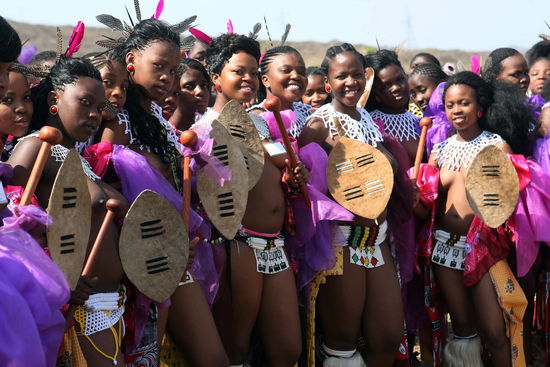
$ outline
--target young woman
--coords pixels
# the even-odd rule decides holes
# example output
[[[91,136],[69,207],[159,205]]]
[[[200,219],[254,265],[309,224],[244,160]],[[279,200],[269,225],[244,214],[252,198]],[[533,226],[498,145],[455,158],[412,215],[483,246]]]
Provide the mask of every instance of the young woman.
[[[407,81],[407,77],[399,61],[395,52],[387,50],[380,50],[365,57],[366,66],[374,68],[375,76],[372,91],[367,102],[366,108],[374,120],[379,125],[382,132],[394,137],[400,141],[407,152],[411,161],[410,165],[414,162],[419,136],[419,118],[408,111],[409,97],[409,85]]]
[[[247,363],[253,329],[257,329],[262,345],[263,356],[269,366],[290,366],[297,362],[301,349],[300,328],[297,297],[294,277],[285,254],[281,249],[286,242],[282,232],[285,226],[287,192],[281,184],[283,172],[288,177],[287,181],[294,190],[302,183],[307,181],[307,173],[301,166],[293,170],[285,168],[285,163],[275,161],[267,154],[262,175],[256,186],[249,191],[246,211],[242,223],[242,229],[238,232],[235,240],[226,242],[227,257],[224,277],[227,281],[215,306],[216,321],[232,366]],[[207,52],[207,67],[218,94],[214,105],[196,125],[208,125],[218,116],[224,105],[233,99],[243,103],[250,101],[258,89],[258,63],[260,51],[258,42],[251,38],[236,34],[225,34],[214,39]],[[272,256],[281,253],[284,263],[279,271],[259,271],[257,262],[264,256]],[[270,140],[270,133],[265,121],[256,115],[251,114],[261,139],[266,143]],[[263,244],[263,249],[252,247],[253,243]],[[274,243],[273,248],[265,249],[268,243]],[[288,92],[294,94],[294,86]]]
[[[36,196],[41,207],[47,208],[49,198],[56,175],[70,148],[74,147],[76,142],[85,141],[98,130],[105,99],[99,72],[88,62],[80,59],[62,58],[52,69],[48,77],[32,90],[34,109],[30,130],[35,131],[46,125],[55,127],[62,131],[63,137],[61,144],[52,147],[52,153],[47,162],[36,190]],[[98,278],[89,300],[85,304],[86,308],[82,307],[77,308],[75,315],[80,344],[90,365],[105,366],[123,362],[123,355],[120,351],[123,306],[119,306],[124,298],[124,291],[121,285],[123,272],[118,253],[118,234],[114,224],[110,224],[101,251],[98,255],[91,276]],[[116,198],[125,203],[124,198],[112,188],[99,180],[87,163],[83,160],[83,168],[88,178],[88,186],[92,200],[92,223],[89,246],[94,242],[106,212],[105,203],[108,198]],[[42,144],[36,132],[20,140],[8,161],[14,168],[13,185],[25,186]],[[105,309],[105,302],[110,302],[113,306]]]
[[[326,357],[323,366],[365,366],[362,357],[356,350],[358,333],[362,331],[366,338],[366,365],[381,366],[391,366],[403,334],[403,309],[399,282],[387,235],[388,224],[386,220],[388,214],[386,209],[375,221],[357,216],[351,222],[339,222],[332,244],[336,255],[336,266],[319,275],[325,279],[319,282],[316,306],[323,336],[323,353]],[[326,71],[328,84],[332,90],[333,98],[332,102],[319,108],[310,118],[299,139],[300,147],[313,142],[321,145],[328,153],[338,140],[338,131],[333,118],[338,117],[346,137],[364,142],[380,149],[391,157],[382,145],[384,138],[366,110],[356,107],[366,83],[364,58],[349,43],[328,48],[322,67]],[[353,260],[352,253],[359,253],[367,259],[364,264]],[[309,354],[309,364],[314,365],[316,356]],[[367,242],[372,243],[372,248],[363,246]]]
[[[283,45],[267,50],[260,64],[260,76],[261,82],[260,91],[258,94],[258,100],[263,101],[248,110],[257,113],[266,111],[263,107],[264,99],[271,96],[277,96],[281,102],[281,109],[283,118],[290,136],[297,138],[305,124],[308,117],[311,113],[312,107],[301,102],[307,86],[307,81],[305,65],[302,57],[298,51],[292,47]],[[278,135],[277,130],[273,124],[269,124],[271,136]]]
[[[181,211],[180,177],[179,168],[180,148],[176,130],[163,118],[161,108],[153,101],[162,100],[172,87],[180,62],[179,37],[167,24],[155,19],[148,19],[140,22],[135,26],[119,52],[119,60],[124,65],[130,81],[125,105],[115,120],[105,122],[100,144],[96,147],[96,153],[107,146],[112,164],[101,174],[122,182],[122,193],[132,202],[143,189],[151,189],[162,195]],[[158,350],[165,327],[175,344],[192,365],[228,365],[204,292],[199,283],[190,278],[190,282],[182,282],[171,298],[171,306],[168,311],[165,304],[157,306],[137,291],[133,302],[136,320],[148,320],[146,325],[142,324],[133,326],[133,340],[127,340],[126,362],[136,366],[147,361],[158,361]],[[192,211],[190,233],[194,233],[201,221]],[[109,142],[117,145],[108,147]],[[203,244],[208,252],[208,245]],[[201,273],[198,278],[203,279]]]
[[[479,333],[489,349],[492,364],[502,366],[511,366],[521,348],[521,338],[516,334],[512,340],[520,344],[511,345],[501,307],[506,307],[505,294],[512,294],[520,304],[525,301],[523,293],[517,286],[497,295],[493,283],[498,284],[499,280],[492,271],[494,265],[502,266],[510,283],[514,277],[504,261],[510,250],[511,241],[507,238],[504,231],[495,231],[490,237],[485,237],[491,230],[484,226],[475,215],[467,200],[464,186],[466,172],[473,159],[487,145],[496,145],[507,153],[527,154],[525,145],[530,117],[529,110],[524,104],[522,94],[516,87],[502,84],[496,87],[488,83],[472,72],[462,72],[449,77],[443,95],[447,117],[456,130],[457,134],[434,146],[428,164],[421,170],[418,181],[422,205],[417,205],[414,210],[425,217],[429,216],[424,205],[431,209],[431,217],[419,236],[419,256],[431,262],[437,283],[451,316],[455,338],[447,347],[445,354],[448,364],[463,359],[473,366],[481,366]],[[520,323],[522,316],[508,310],[507,315],[512,314]],[[480,255],[487,251],[490,255],[486,256]]]
[[[427,64],[422,64],[417,66],[411,73],[408,80],[410,92],[410,98],[422,111],[426,110],[430,101],[430,98],[440,83],[445,81],[448,77],[436,64],[429,63]]]
[[[0,101],[0,143],[3,148],[2,155],[3,161],[7,160],[12,148],[11,139],[21,137],[27,134],[33,112],[33,104],[31,98],[31,92],[26,77],[19,72],[9,71],[9,82],[5,95]]]
[[[206,111],[209,102],[211,81],[207,71],[201,63],[193,59],[182,59],[179,71],[180,77],[175,83],[172,92],[164,99],[163,110],[163,115],[177,130],[181,131],[189,129],[192,124],[199,120]]]
[[[482,73],[483,78],[489,82],[493,82],[497,80],[513,84],[516,84],[526,93],[530,84],[529,70],[527,64],[527,62],[521,53],[514,49],[510,48],[499,48],[491,52],[483,66]]]
[[[326,103],[330,102],[329,95],[330,90],[326,85],[326,76],[324,72],[321,68],[317,67],[308,67],[306,70],[306,74],[308,82],[304,95],[302,97],[302,101],[303,103],[311,105],[313,111],[314,111]]]

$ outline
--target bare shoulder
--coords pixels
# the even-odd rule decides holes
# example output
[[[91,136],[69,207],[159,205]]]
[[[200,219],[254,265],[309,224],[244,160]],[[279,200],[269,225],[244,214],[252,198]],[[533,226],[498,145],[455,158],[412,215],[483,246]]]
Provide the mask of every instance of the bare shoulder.
[[[7,163],[13,167],[14,171],[14,176],[12,182],[13,185],[24,186],[27,181],[41,146],[42,142],[38,137],[28,137],[19,142],[13,151]]]
[[[118,119],[113,119],[115,120],[105,121],[102,123],[100,141],[108,141],[114,144],[123,145],[128,145],[130,141],[129,137],[126,133],[126,128],[125,124],[119,123]]]

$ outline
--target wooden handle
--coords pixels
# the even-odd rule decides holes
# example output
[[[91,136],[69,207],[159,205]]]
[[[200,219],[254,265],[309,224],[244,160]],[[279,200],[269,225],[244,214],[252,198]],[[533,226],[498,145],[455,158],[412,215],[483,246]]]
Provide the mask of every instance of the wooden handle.
[[[265,100],[264,104],[264,108],[270,111],[274,114],[280,133],[282,137],[285,148],[291,164],[292,169],[298,167],[298,160],[296,159],[296,155],[292,146],[285,127],[280,114],[280,108],[281,104],[279,98],[275,96],[271,96]],[[300,186],[300,190],[304,200],[309,209],[311,207],[311,203],[307,191],[306,185],[303,184]]]
[[[186,231],[190,232],[190,213],[191,195],[192,173],[190,167],[190,156],[184,156],[182,169],[183,171],[183,197],[182,216],[185,226]],[[198,140],[197,134],[192,130],[185,130],[180,136],[180,143],[185,146],[191,148],[197,144]],[[185,282],[186,278],[187,268],[182,275],[181,281]]]
[[[26,185],[21,199],[20,204],[24,206],[30,204],[33,195],[35,191],[48,158],[50,154],[51,146],[61,143],[63,137],[61,132],[56,128],[48,126],[45,126],[40,129],[39,137],[42,141],[42,143],[37,157]]]
[[[431,118],[427,117],[423,117],[420,121],[420,125],[422,129],[417,149],[414,165],[412,179],[416,180],[418,176],[418,173],[422,158],[426,139],[427,131],[431,126],[433,122]]]
[[[122,208],[122,204],[119,200],[111,198],[107,200],[106,204],[107,212],[105,216],[89,255],[87,259],[81,275],[85,276],[89,275],[92,267],[98,254],[108,230],[109,225],[111,224],[116,214],[121,212]]]
[[[191,193],[191,189],[192,173],[190,167],[190,157],[186,156],[183,160],[183,197],[182,216],[185,226],[186,230],[189,231],[190,227],[190,215]],[[180,139],[181,144],[187,147],[193,147],[197,144],[198,138],[195,132],[191,130],[186,130],[181,134]]]

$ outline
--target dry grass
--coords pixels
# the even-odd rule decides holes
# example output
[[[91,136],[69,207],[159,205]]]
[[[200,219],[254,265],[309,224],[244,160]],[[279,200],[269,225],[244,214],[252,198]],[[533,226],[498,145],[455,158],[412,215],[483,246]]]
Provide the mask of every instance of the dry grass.
[[[37,25],[10,21],[19,34],[23,41],[28,39],[30,44],[35,44],[40,51],[56,49],[56,31],[54,26]],[[443,50],[433,49],[413,50],[405,49],[400,52],[400,59],[404,67],[407,69],[411,59],[415,54],[422,51],[429,52],[433,54],[440,59],[442,63],[460,61],[467,66],[469,65],[469,57],[474,52],[461,50]],[[288,42],[288,45],[293,46],[301,52],[308,66],[319,66],[327,48],[333,45],[339,44],[338,40],[324,43],[318,42]],[[87,27],[84,39],[80,50],[77,55],[83,55],[90,52],[101,50],[95,43],[103,35],[107,35],[112,36],[113,34],[109,29],[103,28]],[[65,48],[72,30],[72,26],[61,26]],[[365,53],[370,50],[374,50],[373,46],[358,44],[355,45],[360,52]],[[262,51],[270,47],[269,41],[260,41],[262,45]],[[476,52],[484,59],[487,55],[487,51]]]

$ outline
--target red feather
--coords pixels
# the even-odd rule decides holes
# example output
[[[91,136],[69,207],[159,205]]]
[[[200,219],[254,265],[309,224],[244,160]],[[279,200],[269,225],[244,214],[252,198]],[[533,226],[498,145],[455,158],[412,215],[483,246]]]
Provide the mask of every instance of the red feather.
[[[68,48],[65,54],[68,57],[70,57],[75,53],[79,51],[82,40],[84,36],[85,26],[83,22],[79,21],[78,22],[71,35],[69,39],[69,43]]]
[[[227,33],[230,34],[234,33],[233,23],[232,22],[230,18],[227,22]]]
[[[472,72],[476,73],[477,75],[481,75],[481,69],[480,60],[478,56],[474,54],[472,54],[471,57],[471,62],[470,67]]]
[[[162,13],[164,6],[164,0],[159,0],[156,9],[156,11],[152,18],[159,19]]]
[[[198,40],[209,45],[211,43],[212,39],[212,38],[203,32],[195,28],[191,27],[190,29],[189,27],[189,32]]]

